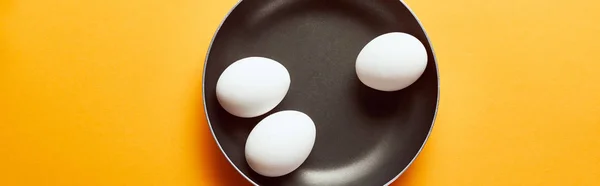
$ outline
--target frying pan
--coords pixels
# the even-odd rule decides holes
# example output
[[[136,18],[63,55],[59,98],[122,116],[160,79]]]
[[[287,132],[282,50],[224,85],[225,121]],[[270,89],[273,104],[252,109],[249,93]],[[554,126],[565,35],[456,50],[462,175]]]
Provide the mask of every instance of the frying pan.
[[[349,185],[365,186],[389,184],[403,173],[420,152],[430,134],[436,114],[439,95],[439,86],[436,60],[428,39],[418,20],[402,1],[394,0],[242,0],[236,5],[222,23],[214,37],[207,55],[203,81],[203,94],[206,116],[214,137],[226,158],[251,184],[280,186]],[[296,110],[306,113],[314,120],[317,130],[316,142],[310,155],[298,169],[288,175],[272,178],[262,176],[254,172],[245,161],[244,152],[245,142],[250,132],[259,121],[270,114],[283,110]],[[229,114],[218,103],[215,92],[217,80],[226,67],[241,58],[256,56],[271,58],[283,64],[290,72],[291,86],[284,100],[271,112],[256,118],[240,118]],[[405,32],[418,38],[425,46],[428,53],[428,63],[425,71],[418,81],[403,90],[392,92],[377,91],[364,85],[359,81],[355,71],[355,60],[362,48],[373,38],[389,32]]]

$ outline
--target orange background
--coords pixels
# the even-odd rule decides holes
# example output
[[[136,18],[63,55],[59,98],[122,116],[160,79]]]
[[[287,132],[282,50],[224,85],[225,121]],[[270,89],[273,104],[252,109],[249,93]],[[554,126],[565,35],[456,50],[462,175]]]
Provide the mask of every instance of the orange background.
[[[214,143],[203,115],[201,100],[201,76],[204,56],[213,33],[224,16],[234,4],[236,0],[113,0],[93,1],[71,0],[0,0],[0,185],[99,186],[150,186],[241,185],[247,183],[227,163]],[[442,96],[437,122],[430,140],[422,154],[408,172],[394,185],[436,186],[574,185],[600,185],[600,49],[599,2],[584,0],[562,1],[534,0],[406,0],[422,21],[431,38],[439,60]]]

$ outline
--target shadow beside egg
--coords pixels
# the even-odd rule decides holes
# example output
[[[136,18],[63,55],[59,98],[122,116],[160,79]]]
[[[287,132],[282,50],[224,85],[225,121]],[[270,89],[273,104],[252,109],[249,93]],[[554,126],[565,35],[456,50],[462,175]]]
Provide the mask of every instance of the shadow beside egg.
[[[397,117],[398,114],[407,113],[410,111],[411,99],[411,95],[408,87],[402,90],[390,92],[381,91],[373,89],[365,85],[357,78],[353,85],[356,96],[357,102],[361,111],[370,118],[379,120],[380,119],[384,119],[392,117]]]
[[[268,116],[279,111],[283,111],[286,105],[286,101],[285,98],[274,108],[268,112],[259,116],[251,118],[244,118],[233,115],[228,112],[221,106],[217,100],[216,95],[213,100],[211,107],[216,108],[216,116],[221,124],[224,133],[231,134],[237,138],[243,138],[245,142],[245,140],[254,127],[263,119]]]
[[[231,114],[221,107],[215,97],[213,103],[215,104],[210,107],[217,108],[215,115],[218,119],[221,124],[220,126],[223,131],[222,132],[236,137],[236,139],[245,139],[253,128],[263,117],[263,116],[256,117],[252,118],[243,118],[235,116]]]

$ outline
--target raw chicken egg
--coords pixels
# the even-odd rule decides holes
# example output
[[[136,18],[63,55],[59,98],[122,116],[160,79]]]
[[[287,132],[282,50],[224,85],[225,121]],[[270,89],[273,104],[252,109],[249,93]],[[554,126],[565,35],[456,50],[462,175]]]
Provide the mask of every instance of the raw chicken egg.
[[[277,106],[284,98],[288,91],[291,81],[290,76],[286,68],[281,64],[274,60],[262,57],[249,57],[237,61],[226,68],[220,76],[217,82],[216,89],[216,93],[218,101],[223,108],[231,114],[239,117],[248,118],[260,116],[268,112]]]
[[[248,136],[245,147],[245,154],[246,160],[250,167],[256,172],[261,175],[269,177],[276,177],[285,175],[297,169],[308,157],[314,145],[316,136],[316,128],[311,118],[307,115],[301,112],[288,110],[275,113],[266,117],[256,125]]]
[[[426,67],[428,58],[426,49],[422,43],[416,38],[410,34],[397,32],[392,32],[377,37],[368,43],[359,54],[356,61],[356,72],[361,82],[367,86],[380,91],[397,91],[405,88],[416,82],[423,73]]]

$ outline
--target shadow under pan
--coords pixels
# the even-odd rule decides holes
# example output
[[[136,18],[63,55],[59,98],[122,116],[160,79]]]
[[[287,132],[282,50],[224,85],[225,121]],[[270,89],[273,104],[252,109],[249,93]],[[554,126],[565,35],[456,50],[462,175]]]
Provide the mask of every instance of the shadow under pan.
[[[241,174],[254,184],[283,186],[318,185],[351,185],[364,186],[388,184],[402,173],[417,155],[425,142],[433,125],[439,96],[438,75],[434,55],[424,30],[409,9],[399,0],[244,0],[239,3],[225,20],[215,36],[205,64],[203,91],[207,117],[215,138],[226,156]],[[262,119],[272,113],[284,110],[296,110],[306,113],[314,120],[317,130],[317,136],[313,150],[305,162],[295,171],[285,176],[273,178],[261,176],[252,171],[245,161],[244,153],[245,141],[253,127]],[[282,63],[291,74],[291,85],[288,93],[280,105],[270,112],[257,118],[244,119],[228,114],[217,102],[215,89],[218,78],[225,68],[237,60],[253,56],[267,57]],[[426,47],[428,54],[428,64],[424,73],[419,80],[407,88],[396,92],[382,92],[368,88],[359,81],[355,72],[355,60],[362,48],[373,38],[389,32],[405,32],[417,37]]]

